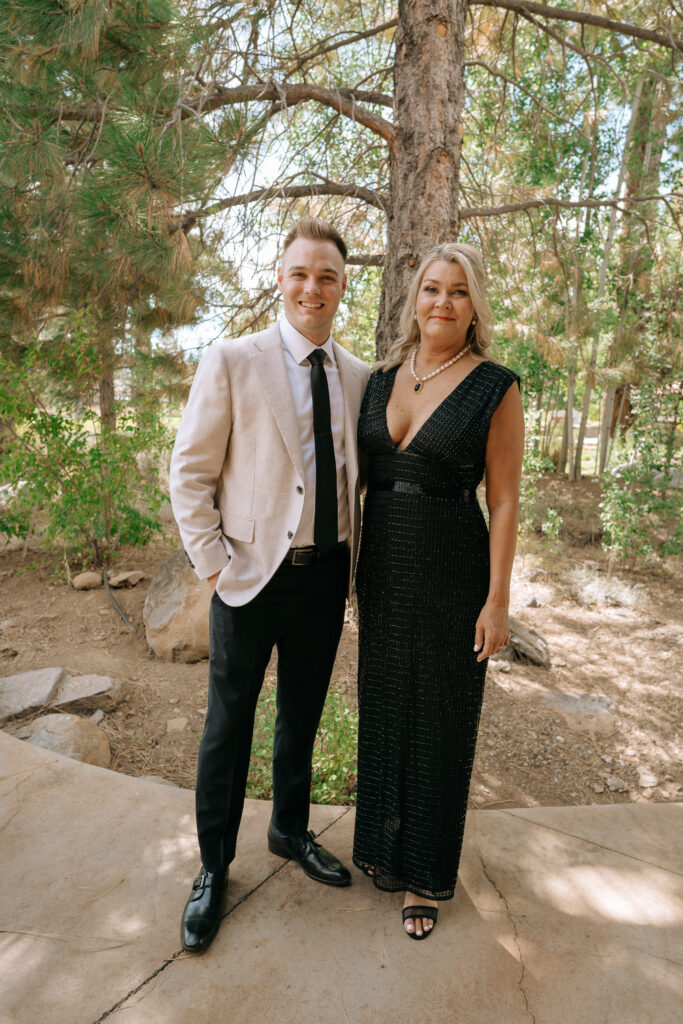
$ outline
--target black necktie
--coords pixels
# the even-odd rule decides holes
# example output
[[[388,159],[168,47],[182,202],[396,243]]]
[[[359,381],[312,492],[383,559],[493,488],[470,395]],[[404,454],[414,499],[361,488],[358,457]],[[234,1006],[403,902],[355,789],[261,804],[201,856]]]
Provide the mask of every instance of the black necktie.
[[[315,446],[316,478],[314,540],[317,547],[324,552],[328,551],[338,542],[337,478],[334,445],[331,427],[330,404],[327,378],[323,364],[326,353],[318,348],[307,357],[311,365],[311,386],[313,409],[313,422]]]

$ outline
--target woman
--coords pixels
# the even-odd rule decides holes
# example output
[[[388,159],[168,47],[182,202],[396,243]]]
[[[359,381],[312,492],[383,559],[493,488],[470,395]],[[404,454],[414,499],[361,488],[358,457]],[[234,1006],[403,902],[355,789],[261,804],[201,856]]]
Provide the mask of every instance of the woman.
[[[385,892],[405,891],[403,926],[412,938],[425,938],[436,923],[438,901],[453,897],[462,841],[487,659],[509,642],[508,621],[509,585],[515,547],[519,485],[523,448],[523,418],[518,376],[484,355],[491,339],[492,316],[484,291],[484,268],[478,251],[467,244],[447,243],[430,250],[418,268],[402,313],[399,339],[369,381],[360,416],[359,444],[370,460],[357,579],[359,610],[359,769],[354,861]],[[490,533],[476,499],[476,488],[485,473]]]

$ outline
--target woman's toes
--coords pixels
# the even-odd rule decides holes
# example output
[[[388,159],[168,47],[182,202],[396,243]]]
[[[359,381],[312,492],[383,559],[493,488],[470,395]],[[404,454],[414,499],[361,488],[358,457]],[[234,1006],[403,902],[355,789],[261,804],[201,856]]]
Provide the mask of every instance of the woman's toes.
[[[427,919],[423,918],[423,927],[424,931],[430,931],[433,926],[433,922],[431,919]]]
[[[412,934],[414,930],[414,919],[408,918],[405,922],[405,930],[410,934]]]

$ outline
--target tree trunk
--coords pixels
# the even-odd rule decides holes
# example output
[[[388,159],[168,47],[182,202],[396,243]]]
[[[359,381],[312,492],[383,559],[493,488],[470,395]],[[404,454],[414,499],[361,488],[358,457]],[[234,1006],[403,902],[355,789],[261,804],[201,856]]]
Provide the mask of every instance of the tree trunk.
[[[564,474],[566,470],[568,451],[569,434],[568,429],[568,415],[566,410],[565,415],[563,420],[562,437],[561,445],[556,468],[556,474]]]
[[[590,404],[594,383],[594,371],[595,361],[597,357],[597,342],[593,345],[595,350],[591,356],[591,361],[586,371],[585,378],[585,386],[581,417],[577,439],[574,463],[574,475],[571,479],[580,480],[582,475],[582,463],[583,447],[590,408]]]
[[[574,389],[576,369],[573,365],[569,371],[568,375],[567,396],[567,406],[565,419],[568,461],[568,480],[572,480],[576,479],[575,472],[573,434]]]
[[[461,143],[461,123],[465,93],[464,70],[464,31],[468,0],[399,0],[394,73],[394,114],[396,141],[390,155],[390,189],[382,296],[376,336],[378,357],[384,356],[398,333],[399,317],[416,267],[427,250],[438,243],[456,239],[459,225],[458,202]]]
[[[113,433],[116,429],[116,413],[114,387],[114,376],[112,368],[104,367],[98,382],[98,392],[100,412],[100,418],[103,434],[105,430]]]
[[[610,431],[612,420],[615,401],[616,388],[612,383],[607,389],[603,405],[603,409],[601,421],[599,443],[599,458],[598,475],[602,475],[606,469],[610,444]]]

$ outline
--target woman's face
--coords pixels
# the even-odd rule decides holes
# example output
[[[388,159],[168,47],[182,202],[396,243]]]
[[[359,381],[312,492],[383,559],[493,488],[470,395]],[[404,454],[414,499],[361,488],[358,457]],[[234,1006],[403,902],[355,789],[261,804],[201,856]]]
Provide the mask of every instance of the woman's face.
[[[465,344],[468,328],[474,316],[474,307],[471,299],[465,271],[459,264],[437,259],[426,268],[418,293],[416,303],[416,316],[421,335],[422,342],[438,343],[439,347],[458,349]]]

